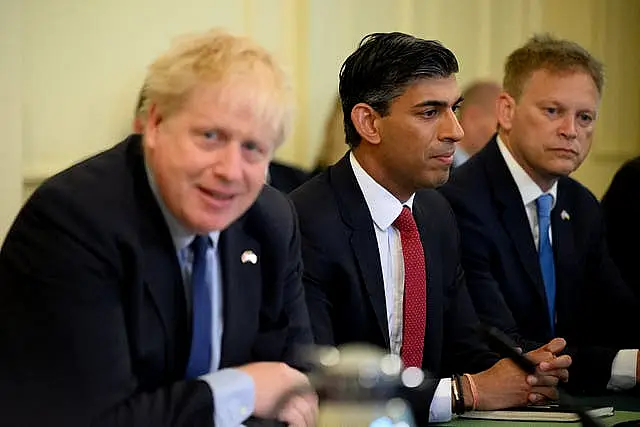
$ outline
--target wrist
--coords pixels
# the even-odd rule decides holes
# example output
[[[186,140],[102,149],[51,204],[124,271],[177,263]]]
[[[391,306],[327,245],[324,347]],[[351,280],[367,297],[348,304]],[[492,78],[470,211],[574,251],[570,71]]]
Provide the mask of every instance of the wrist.
[[[461,415],[466,411],[466,407],[464,399],[462,381],[461,377],[456,374],[451,377],[452,406],[452,412],[457,415]]]
[[[462,392],[464,403],[465,410],[470,410],[475,409],[474,407],[473,394],[471,386],[470,381],[467,375],[463,375],[465,376],[461,376]]]
[[[480,406],[479,401],[479,394],[475,379],[471,374],[465,373],[464,376],[465,380],[467,380],[468,386],[470,390],[470,394],[472,402],[471,410],[478,410]],[[470,396],[467,393],[466,396]]]

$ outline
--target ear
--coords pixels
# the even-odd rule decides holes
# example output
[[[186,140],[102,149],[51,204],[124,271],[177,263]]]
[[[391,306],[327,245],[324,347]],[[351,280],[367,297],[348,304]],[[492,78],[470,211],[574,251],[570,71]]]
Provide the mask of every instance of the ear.
[[[380,115],[369,105],[365,103],[358,103],[351,109],[351,119],[361,138],[372,144],[379,144],[381,140],[381,136],[380,131],[379,124]]]
[[[158,128],[163,119],[162,118],[157,107],[157,104],[153,103],[149,107],[146,123],[144,125],[144,130],[145,140],[149,146],[153,147],[155,144]]]
[[[134,118],[132,125],[132,129],[133,133],[138,134],[142,134],[144,131],[144,126],[141,117],[140,118],[139,116]]]
[[[516,106],[516,100],[507,93],[506,92],[502,92],[496,101],[496,106],[497,120],[500,128],[507,130],[511,129]]]

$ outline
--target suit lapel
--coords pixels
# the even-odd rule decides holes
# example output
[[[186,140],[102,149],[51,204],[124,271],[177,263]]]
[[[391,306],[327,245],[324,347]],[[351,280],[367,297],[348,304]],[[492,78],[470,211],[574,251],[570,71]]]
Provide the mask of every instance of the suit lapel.
[[[222,270],[223,310],[224,328],[222,339],[221,359],[220,368],[234,365],[249,358],[254,335],[249,332],[254,330],[257,323],[255,316],[259,311],[261,296],[261,255],[259,242],[248,234],[245,229],[246,215],[221,233],[219,245],[220,261],[220,266]],[[257,257],[257,263],[242,262],[242,254],[246,251],[252,251]]]
[[[489,178],[490,186],[493,191],[493,196],[500,211],[500,217],[505,229],[518,253],[518,257],[532,284],[541,298],[546,301],[544,285],[540,269],[537,251],[524,205],[516,184],[499,150],[495,137],[489,144],[485,153],[488,157],[486,164],[486,172]]]
[[[558,183],[557,199],[556,204],[551,214],[551,221],[556,279],[556,312],[560,314],[575,312],[570,306],[565,310],[561,307],[566,307],[573,304],[579,300],[577,291],[568,285],[575,282],[571,279],[575,276],[576,267],[575,262],[576,249],[572,222],[570,216],[572,212],[566,192],[565,179],[560,179]],[[568,214],[565,218],[561,217],[563,212]],[[564,324],[559,321],[558,324]]]
[[[170,232],[147,178],[139,135],[133,135],[129,153],[137,202],[140,206],[139,224],[140,236],[140,243],[143,249],[143,280],[150,296],[153,306],[162,322],[164,338],[166,345],[167,366],[179,368],[185,366],[188,356],[190,340],[189,323],[186,310],[186,297],[181,270]],[[140,298],[135,304],[144,304],[144,298]],[[148,331],[140,331],[143,335]],[[183,375],[184,371],[177,374]]]
[[[372,218],[349,162],[349,152],[335,166],[330,169],[330,183],[334,188],[339,210],[343,221],[351,231],[350,242],[353,256],[356,261],[379,327],[387,348],[389,347],[389,329],[387,319],[386,304],[384,284],[380,262],[380,257]]]

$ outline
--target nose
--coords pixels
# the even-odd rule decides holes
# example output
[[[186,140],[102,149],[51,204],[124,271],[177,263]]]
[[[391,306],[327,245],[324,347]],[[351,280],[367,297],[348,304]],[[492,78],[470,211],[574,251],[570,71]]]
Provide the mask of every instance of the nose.
[[[567,139],[573,139],[577,138],[577,134],[576,119],[573,115],[567,115],[562,121],[559,131],[562,136]]]
[[[233,181],[241,179],[242,175],[243,158],[242,155],[242,148],[240,143],[236,141],[228,141],[214,153],[215,159],[213,165],[213,174],[225,181]]]
[[[445,141],[454,143],[459,141],[463,138],[464,134],[463,129],[458,120],[455,113],[451,110],[448,109],[440,123],[439,130],[438,128],[440,141]]]

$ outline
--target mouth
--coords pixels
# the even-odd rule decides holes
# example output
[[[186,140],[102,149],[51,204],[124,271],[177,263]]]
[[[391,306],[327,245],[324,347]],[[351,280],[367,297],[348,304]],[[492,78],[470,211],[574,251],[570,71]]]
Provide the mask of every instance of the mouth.
[[[237,195],[231,192],[227,192],[210,189],[204,187],[198,186],[197,188],[207,203],[213,207],[224,207],[231,203]]]
[[[451,165],[453,161],[454,152],[452,150],[451,152],[447,152],[439,154],[432,156],[432,158],[446,165]]]
[[[562,156],[567,157],[576,157],[580,154],[575,150],[566,148],[551,148],[550,151]]]

